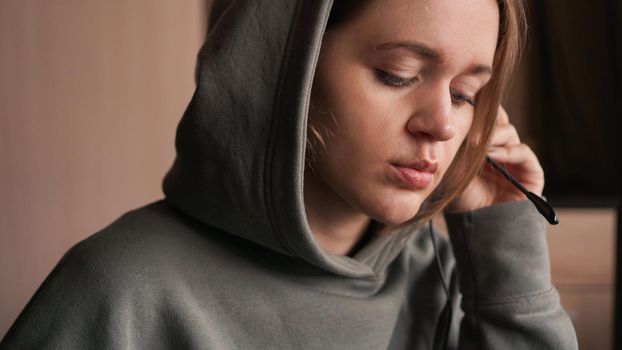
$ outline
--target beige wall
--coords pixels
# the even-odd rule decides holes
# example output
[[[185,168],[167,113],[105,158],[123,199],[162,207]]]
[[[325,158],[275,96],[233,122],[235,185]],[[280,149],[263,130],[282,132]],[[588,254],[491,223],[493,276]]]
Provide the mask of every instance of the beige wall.
[[[575,326],[580,349],[613,349],[614,321],[614,288],[616,232],[616,222],[617,218],[615,209],[567,209],[558,210],[560,224],[556,226],[549,226],[548,239],[551,258],[551,266],[553,281],[560,294],[562,304],[570,316]]]
[[[37,287],[66,250],[76,242],[100,229],[128,210],[162,197],[160,181],[173,159],[175,127],[192,93],[195,56],[202,41],[205,24],[205,1],[132,0],[46,1],[24,0],[1,0],[0,5],[0,214],[0,339]]]

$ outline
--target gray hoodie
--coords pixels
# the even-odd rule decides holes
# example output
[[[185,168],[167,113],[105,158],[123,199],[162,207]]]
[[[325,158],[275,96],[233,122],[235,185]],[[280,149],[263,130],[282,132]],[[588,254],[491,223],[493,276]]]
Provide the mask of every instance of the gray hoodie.
[[[450,238],[410,226],[384,236],[370,236],[352,256],[337,256],[322,250],[311,234],[304,210],[302,192],[308,103],[315,65],[331,4],[331,0],[238,0],[225,8],[210,32],[197,60],[197,89],[176,131],[177,158],[163,181],[164,199],[130,211],[69,250],[37,291],[0,344],[3,349],[439,349],[446,338],[453,349],[577,349],[576,335],[551,282],[546,238],[546,223],[528,201],[511,202],[461,214],[446,214]],[[443,277],[451,298],[444,293]],[[441,274],[436,255],[446,274]]]

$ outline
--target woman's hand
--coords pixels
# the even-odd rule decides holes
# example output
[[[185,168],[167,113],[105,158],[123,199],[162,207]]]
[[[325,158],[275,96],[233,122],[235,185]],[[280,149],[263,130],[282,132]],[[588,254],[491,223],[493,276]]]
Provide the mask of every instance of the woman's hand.
[[[508,114],[500,106],[489,147],[488,156],[502,165],[528,190],[541,196],[544,185],[544,174],[541,166],[536,156],[528,146],[522,143],[515,128],[509,121]],[[499,203],[526,199],[525,195],[499,174],[486,162],[480,174],[473,179],[463,193],[448,206],[447,211],[460,212],[474,210]]]

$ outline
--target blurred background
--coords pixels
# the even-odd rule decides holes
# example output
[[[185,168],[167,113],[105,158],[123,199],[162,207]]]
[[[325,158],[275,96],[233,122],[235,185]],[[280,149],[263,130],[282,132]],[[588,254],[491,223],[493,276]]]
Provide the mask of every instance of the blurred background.
[[[171,1],[167,0],[63,0],[53,1],[31,0],[0,0],[0,199],[0,279],[0,339],[36,289],[69,247],[110,223],[127,211],[162,197],[161,180],[173,161],[175,128],[194,90],[194,67],[197,53],[206,32],[206,4],[204,0]]]
[[[64,252],[82,239],[98,231],[129,210],[162,198],[161,180],[173,160],[175,127],[194,91],[194,67],[196,55],[206,33],[211,5],[211,0],[166,1],[162,0],[105,0],[76,1],[1,0],[0,9],[0,196],[5,199],[0,202],[0,339]],[[547,176],[545,195],[559,211],[561,224],[550,228],[549,237],[553,278],[577,330],[581,349],[613,349],[616,336],[619,349],[622,343],[614,329],[622,329],[620,305],[615,303],[616,279],[620,281],[620,244],[616,237],[620,228],[619,203],[622,155],[620,102],[622,98],[622,5],[619,1],[533,0],[529,2],[530,38],[512,90],[504,104],[524,141],[532,147],[541,160]]]

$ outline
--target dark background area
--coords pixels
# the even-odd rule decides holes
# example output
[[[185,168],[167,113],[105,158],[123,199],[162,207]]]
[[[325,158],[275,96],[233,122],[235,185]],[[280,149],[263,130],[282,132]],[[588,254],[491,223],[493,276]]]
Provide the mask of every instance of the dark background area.
[[[546,195],[554,202],[568,202],[573,205],[612,204],[620,193],[621,134],[622,72],[622,40],[621,7],[620,1],[602,0],[584,1],[551,0],[541,1],[531,0],[530,7],[531,36],[525,62],[529,67],[530,73],[526,98],[531,101],[527,115],[534,144],[547,176]]]
[[[589,208],[617,208],[617,225],[615,283],[615,304],[614,349],[622,349],[622,287],[622,256],[620,207],[622,150],[621,104],[622,96],[622,2],[613,0],[574,1],[562,0],[529,0],[530,37],[523,65],[527,78],[524,84],[525,100],[529,101],[524,107],[526,138],[539,157],[546,174],[545,195],[555,207]]]

